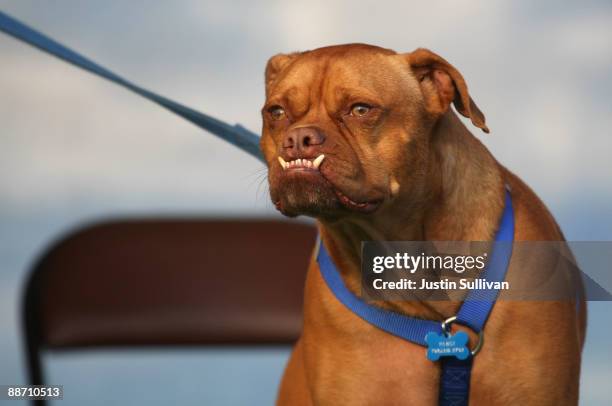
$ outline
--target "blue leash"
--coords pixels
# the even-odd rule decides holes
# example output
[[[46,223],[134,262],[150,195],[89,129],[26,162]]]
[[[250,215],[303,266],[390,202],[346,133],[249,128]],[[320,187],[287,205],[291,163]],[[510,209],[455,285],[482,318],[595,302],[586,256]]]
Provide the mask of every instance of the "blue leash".
[[[233,126],[136,85],[9,16],[0,11],[0,30],[39,49],[117,84],[163,107],[245,151],[264,162],[259,145],[259,137],[254,133],[237,124]],[[411,342],[425,346],[425,337],[428,332],[443,333],[441,323],[433,321],[417,319],[375,307],[364,302],[347,289],[324,247],[321,243],[317,259],[323,276],[331,290],[341,302],[360,317],[381,329]],[[462,361],[452,357],[445,357],[442,361],[442,372],[440,386],[440,406],[456,406],[467,405],[469,397],[469,388],[472,358]],[[476,332],[481,332],[497,297],[497,291],[471,291],[457,315],[457,322],[470,327]],[[501,244],[493,253],[488,266],[482,277],[490,281],[504,281],[512,249],[511,244]],[[505,208],[495,241],[512,241],[514,233],[514,217],[510,195],[507,191]]]
[[[126,88],[184,118],[199,127],[204,129],[247,152],[260,160],[264,161],[259,145],[259,136],[238,124],[233,126],[138,86],[130,82],[39,32],[31,28],[0,11],[0,30],[39,49]]]
[[[340,274],[324,246],[320,243],[317,259],[321,273],[329,288],[339,301],[355,314],[371,324],[391,334],[418,345],[427,346],[426,335],[431,332],[438,334],[444,333],[441,322],[420,319],[380,308],[365,302],[346,287]],[[440,380],[439,401],[440,406],[461,406],[468,405],[470,380],[473,357],[463,360],[452,357],[443,357],[441,361],[442,372]],[[514,238],[514,214],[510,192],[506,190],[504,210],[494,242],[502,242],[502,244],[496,244],[486,268],[479,277],[491,282],[502,282],[505,278],[512,251],[512,242]],[[471,290],[457,314],[455,322],[470,327],[476,334],[482,332],[499,293],[495,288],[488,290]]]

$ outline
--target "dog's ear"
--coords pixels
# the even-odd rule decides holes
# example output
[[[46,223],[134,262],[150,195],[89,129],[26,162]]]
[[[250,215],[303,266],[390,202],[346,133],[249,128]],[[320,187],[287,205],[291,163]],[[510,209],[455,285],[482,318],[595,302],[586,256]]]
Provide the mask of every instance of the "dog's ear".
[[[278,76],[289,64],[299,53],[291,53],[289,54],[278,54],[270,58],[267,63],[265,71],[265,78],[266,90],[270,85]]]
[[[470,119],[475,126],[482,129],[486,133],[490,132],[486,125],[484,115],[472,99],[469,94],[466,82],[457,69],[440,56],[426,49],[420,48],[406,55],[412,70],[419,81],[424,95],[427,109],[433,114],[440,115],[446,112],[452,102],[459,113]]]

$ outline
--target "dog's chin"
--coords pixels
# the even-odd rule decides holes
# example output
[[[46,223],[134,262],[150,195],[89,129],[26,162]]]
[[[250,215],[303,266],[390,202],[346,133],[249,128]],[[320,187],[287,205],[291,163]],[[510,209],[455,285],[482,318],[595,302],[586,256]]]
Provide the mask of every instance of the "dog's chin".
[[[339,216],[345,209],[338,199],[334,190],[327,182],[322,179],[313,182],[312,179],[295,178],[290,180],[280,182],[275,189],[271,191],[272,200],[278,210],[285,216],[292,217],[303,215],[319,218],[332,219]]]
[[[289,217],[295,217],[301,215],[311,216],[321,220],[330,221],[338,220],[348,215],[368,215],[376,211],[382,202],[382,198],[361,202],[354,201],[318,172],[312,171],[304,171],[289,174],[280,178],[271,189],[271,198],[277,209],[283,214]]]

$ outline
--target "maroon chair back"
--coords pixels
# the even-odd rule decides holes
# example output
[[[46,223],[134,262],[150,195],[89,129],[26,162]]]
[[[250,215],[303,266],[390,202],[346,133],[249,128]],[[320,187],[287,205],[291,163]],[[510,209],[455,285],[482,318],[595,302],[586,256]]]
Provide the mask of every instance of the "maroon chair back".
[[[43,384],[40,357],[40,351],[95,347],[215,345],[256,345],[289,344],[295,341],[301,329],[304,278],[316,238],[316,228],[311,225],[294,222],[262,220],[174,220],[132,220],[101,223],[73,233],[60,241],[42,257],[33,270],[26,288],[23,314],[31,384]]]

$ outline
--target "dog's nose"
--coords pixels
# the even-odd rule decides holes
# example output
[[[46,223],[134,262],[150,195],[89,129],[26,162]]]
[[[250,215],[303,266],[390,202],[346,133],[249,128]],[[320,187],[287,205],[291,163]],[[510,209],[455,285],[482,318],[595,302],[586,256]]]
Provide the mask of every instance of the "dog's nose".
[[[288,158],[293,158],[308,157],[314,155],[322,144],[325,142],[325,136],[320,129],[313,127],[300,127],[288,131],[284,137],[282,145]]]

